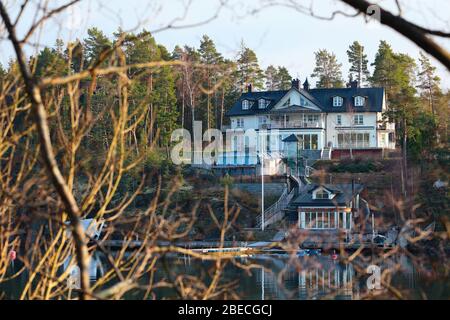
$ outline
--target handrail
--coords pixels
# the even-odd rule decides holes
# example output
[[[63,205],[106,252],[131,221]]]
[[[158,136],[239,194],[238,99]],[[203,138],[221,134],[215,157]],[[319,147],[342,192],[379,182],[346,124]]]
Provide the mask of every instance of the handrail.
[[[282,212],[288,205],[294,196],[295,192],[294,188],[289,194],[287,188],[283,191],[283,192],[278,201],[267,209],[264,213],[265,218],[264,220],[265,226],[267,226],[270,219],[274,218],[276,215],[282,213]],[[257,226],[261,228],[262,222],[262,221],[261,217],[258,217],[258,221]],[[272,223],[274,222],[276,221],[272,221]]]

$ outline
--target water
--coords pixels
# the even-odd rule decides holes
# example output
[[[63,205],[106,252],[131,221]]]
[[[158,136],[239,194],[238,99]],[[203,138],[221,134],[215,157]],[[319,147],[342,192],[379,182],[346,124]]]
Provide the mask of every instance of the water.
[[[299,257],[291,257],[287,255],[259,255],[254,257],[240,258],[228,262],[223,275],[222,284],[235,284],[232,288],[240,299],[268,300],[272,299],[295,300],[328,299],[336,299],[355,300],[367,298],[369,294],[373,298],[378,294],[384,293],[383,298],[396,297],[384,290],[378,291],[370,291],[367,287],[367,280],[371,274],[366,273],[366,269],[373,262],[357,259],[352,263],[344,264],[334,260],[329,256]],[[400,292],[403,298],[412,299],[448,299],[450,285],[448,276],[444,277],[439,271],[433,271],[431,266],[421,265],[420,271],[407,256],[398,255],[385,260],[377,264],[382,272],[392,269],[392,276],[389,282],[391,286]],[[179,259],[171,264],[174,273],[182,272],[192,275],[207,274],[213,263],[207,263],[194,260]],[[243,265],[259,265],[249,271],[237,266],[236,262]],[[208,277],[202,279],[207,281]]]
[[[443,266],[429,261],[421,261],[420,265],[415,264],[413,260],[403,255],[393,256],[380,262],[361,257],[348,264],[335,261],[329,256],[299,257],[280,254],[276,255],[260,255],[224,260],[224,266],[219,286],[223,291],[213,298],[262,300],[279,299],[299,300],[322,299],[336,299],[355,300],[368,298],[399,298],[393,292],[400,293],[400,297],[408,299],[448,299],[450,295],[449,276],[444,274]],[[208,286],[214,273],[215,261],[194,259],[184,256],[169,255],[161,258],[156,266],[156,271],[153,277],[154,281],[177,282],[177,288],[162,288],[153,290],[152,299],[176,299],[197,297],[194,289],[187,292],[180,292],[181,287],[197,287],[194,283],[203,283]],[[389,283],[394,290],[369,291],[367,285],[367,281],[370,275],[366,273],[367,267],[372,264],[378,265],[382,273],[390,270]],[[0,291],[6,294],[5,298],[16,299],[28,276],[25,272],[19,277],[6,283],[0,284]],[[108,267],[105,257],[100,254],[96,254],[91,270],[94,270],[93,277],[100,277]],[[135,290],[124,295],[124,299],[140,299],[151,297],[145,295],[143,290]],[[148,284],[151,276],[145,276],[140,279],[142,285]]]

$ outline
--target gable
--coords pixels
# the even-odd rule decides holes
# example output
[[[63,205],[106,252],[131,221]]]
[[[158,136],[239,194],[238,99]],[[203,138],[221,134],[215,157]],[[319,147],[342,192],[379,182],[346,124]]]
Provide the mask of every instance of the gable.
[[[322,186],[320,186],[318,187],[312,191],[312,199],[319,199],[317,196],[318,193],[324,193],[328,194],[328,199],[333,199],[336,194],[331,190]]]
[[[290,89],[278,102],[273,108],[275,110],[280,110],[285,108],[289,108],[291,106],[297,106],[317,111],[321,111],[320,107],[315,103],[308,97],[300,91],[294,88]]]

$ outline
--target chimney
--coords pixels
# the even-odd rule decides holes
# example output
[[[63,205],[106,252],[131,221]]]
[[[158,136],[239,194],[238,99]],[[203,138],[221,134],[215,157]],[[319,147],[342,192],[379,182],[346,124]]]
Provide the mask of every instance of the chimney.
[[[250,93],[252,92],[252,84],[248,84],[247,88],[247,92]]]
[[[353,80],[355,81],[350,81],[350,87],[354,89],[354,88],[358,88],[359,87],[359,83],[358,80]]]
[[[303,86],[304,90],[309,91],[310,89],[310,85],[307,77],[305,81],[303,84]]]
[[[297,79],[293,79],[292,82],[292,88],[296,88],[298,91],[300,88],[300,82],[298,78]]]

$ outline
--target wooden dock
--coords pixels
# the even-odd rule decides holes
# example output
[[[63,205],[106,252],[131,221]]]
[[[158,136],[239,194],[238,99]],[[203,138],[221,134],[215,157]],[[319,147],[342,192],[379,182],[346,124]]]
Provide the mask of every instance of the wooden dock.
[[[221,244],[220,242],[197,241],[189,242],[175,242],[162,241],[158,242],[158,246],[174,246],[194,251],[192,252],[207,254],[219,254],[242,255],[260,253],[287,252],[281,247],[279,242],[266,241],[256,242],[234,242],[228,241]],[[299,249],[320,249],[325,252],[328,251],[339,250],[342,248],[349,251],[355,251],[361,249],[362,246],[364,250],[389,250],[393,248],[393,245],[387,246],[377,246],[370,242],[358,243],[333,242],[303,242]],[[125,241],[119,240],[107,240],[101,242],[104,246],[112,250],[121,248],[126,245]],[[137,240],[127,242],[127,250],[134,250],[142,246],[144,242]]]

